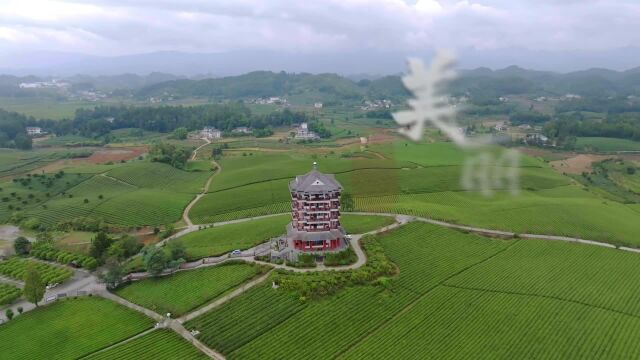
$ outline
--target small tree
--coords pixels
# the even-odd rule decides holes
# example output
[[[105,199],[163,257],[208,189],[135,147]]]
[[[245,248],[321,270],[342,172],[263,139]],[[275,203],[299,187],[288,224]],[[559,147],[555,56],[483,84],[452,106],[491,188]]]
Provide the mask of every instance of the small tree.
[[[120,283],[124,274],[123,268],[116,258],[111,257],[107,260],[106,265],[105,271],[101,272],[99,276],[106,283],[108,288],[116,288]]]
[[[113,241],[104,231],[99,231],[96,235],[92,240],[90,250],[89,252],[91,256],[99,260],[103,258],[103,256],[107,251],[111,245]]]
[[[153,276],[160,275],[167,265],[168,261],[167,257],[163,249],[153,246],[149,246],[151,247],[147,247],[144,253],[144,261],[146,270]]]
[[[22,314],[24,310],[21,306],[17,308],[18,313],[21,314]]]
[[[119,260],[124,258],[125,256],[126,251],[124,248],[122,243],[118,241],[119,242],[114,242],[109,248],[107,251],[107,255],[111,258],[119,259]]]
[[[14,240],[14,246],[15,252],[19,255],[25,255],[29,253],[31,246],[29,240],[22,236],[20,236]]]
[[[24,280],[24,284],[23,293],[25,297],[29,302],[33,303],[38,307],[38,302],[44,295],[46,289],[45,285],[42,281],[40,274],[33,264],[30,264],[25,274]]]
[[[170,255],[171,260],[175,260],[184,259],[186,258],[186,249],[184,245],[181,241],[176,239],[177,240],[173,240],[168,243],[168,247]]]
[[[343,210],[346,211],[353,211],[355,207],[354,201],[352,197],[349,193],[344,192],[342,195],[341,204]]]
[[[165,224],[165,229],[161,235],[162,238],[164,239],[169,237],[175,232],[175,228],[173,224],[167,224],[166,226]]]
[[[171,137],[175,139],[183,140],[187,138],[188,132],[187,128],[183,127],[179,127],[174,130],[172,135]]]
[[[12,319],[14,316],[14,312],[10,308],[5,311],[5,316],[6,314],[7,319],[12,320]]]

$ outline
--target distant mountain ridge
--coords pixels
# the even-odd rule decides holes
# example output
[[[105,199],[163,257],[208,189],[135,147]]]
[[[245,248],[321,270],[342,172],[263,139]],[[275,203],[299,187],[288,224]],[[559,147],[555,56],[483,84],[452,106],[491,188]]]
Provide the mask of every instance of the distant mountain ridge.
[[[338,73],[342,75],[365,74],[393,75],[406,70],[406,57],[418,57],[429,61],[436,52],[432,49],[404,52],[367,49],[311,53],[258,50],[246,50],[217,53],[191,53],[175,51],[164,51],[116,56],[98,56],[82,54],[45,51],[0,54],[0,73],[16,75],[65,76],[84,74],[95,76],[131,73],[140,75],[155,72],[174,74],[188,78],[199,74],[213,74],[217,76],[239,75],[258,70],[315,73]],[[473,68],[484,67],[500,70],[513,64],[526,68],[546,71],[567,72],[591,68],[607,68],[617,70],[629,69],[639,66],[640,48],[629,47],[599,51],[541,51],[513,48],[480,50],[474,49],[458,49],[458,56],[460,68]]]
[[[147,99],[152,97],[177,99],[182,98],[240,99],[280,96],[294,97],[304,102],[360,101],[364,99],[403,99],[408,95],[403,86],[399,75],[377,76],[370,79],[362,75],[352,79],[333,73],[291,73],[267,71],[255,71],[235,76],[215,77],[201,75],[193,79],[165,73],[152,73],[148,75],[124,74],[112,76],[99,76],[77,75],[59,78],[70,83],[75,89],[95,89],[107,92],[118,90],[140,99]],[[524,69],[518,66],[510,66],[502,69],[479,68],[461,71],[461,77],[450,86],[455,95],[467,95],[491,98],[514,94],[563,95],[569,93],[590,97],[598,97],[640,95],[640,67],[619,71],[597,68],[561,74],[553,72]],[[48,80],[53,77],[0,75],[0,96],[38,96],[37,92],[19,87],[20,83]]]
[[[188,97],[201,97],[225,99],[235,99],[251,97],[286,96],[301,96],[326,101],[335,101],[364,98],[375,99],[385,98],[394,99],[407,97],[407,93],[402,84],[400,76],[386,76],[372,80],[364,79],[356,81],[334,74],[292,74],[281,72],[259,71],[237,76],[198,80],[182,79],[158,83],[138,90],[136,96],[141,97],[170,96],[175,98]],[[460,77],[452,84],[451,89],[455,95],[466,95],[488,97],[495,97],[516,94],[564,95],[569,93],[592,97],[640,95],[640,67],[621,72],[611,70],[591,69],[564,74],[524,69],[514,65],[503,69],[493,70],[482,68],[462,71]]]

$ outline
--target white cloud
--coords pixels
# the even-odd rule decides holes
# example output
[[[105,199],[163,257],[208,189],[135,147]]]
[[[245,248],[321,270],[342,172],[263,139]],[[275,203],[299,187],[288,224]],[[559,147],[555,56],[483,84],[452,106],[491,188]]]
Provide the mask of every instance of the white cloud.
[[[0,51],[43,49],[113,55],[161,50],[176,50],[206,52],[249,49],[268,49],[294,51],[331,51],[345,49],[372,48],[410,51],[434,47],[462,48],[471,47],[479,49],[513,47],[547,50],[570,49],[598,49],[640,45],[640,3],[630,0],[532,0],[528,1],[506,0],[335,0],[313,1],[257,0],[24,0],[0,0]]]

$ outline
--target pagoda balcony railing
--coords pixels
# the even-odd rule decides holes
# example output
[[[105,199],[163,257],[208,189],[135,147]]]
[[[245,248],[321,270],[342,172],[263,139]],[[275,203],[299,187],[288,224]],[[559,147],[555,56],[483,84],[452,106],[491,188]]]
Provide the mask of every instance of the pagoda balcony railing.
[[[328,216],[324,217],[311,217],[305,216],[304,219],[305,220],[308,222],[318,222],[322,221],[325,222],[331,220],[331,217]]]
[[[304,229],[302,230],[310,232],[314,232],[327,231],[332,229],[328,226],[322,227],[317,227],[315,228],[306,226],[302,228]]]

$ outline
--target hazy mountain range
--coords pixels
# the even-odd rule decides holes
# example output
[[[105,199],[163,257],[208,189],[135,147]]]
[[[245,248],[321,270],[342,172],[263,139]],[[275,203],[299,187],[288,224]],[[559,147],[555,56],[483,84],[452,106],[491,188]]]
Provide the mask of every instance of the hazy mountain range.
[[[406,69],[405,62],[406,56],[415,56],[428,60],[433,56],[433,51],[410,54],[391,52],[358,50],[360,51],[328,53],[294,53],[270,51],[238,51],[222,53],[190,53],[171,51],[147,53],[122,56],[104,57],[73,53],[50,52],[44,51],[7,54],[0,54],[0,73],[13,75],[66,76],[81,74],[90,75],[147,74],[158,72],[190,77],[216,77],[242,74],[258,70],[315,73],[335,73],[343,75],[353,75],[359,79],[366,77],[373,78],[402,72]],[[481,50],[463,50],[458,52],[460,68],[469,68],[485,67],[493,69],[504,68],[515,64],[523,68],[547,71],[566,72],[594,68],[606,68],[616,70],[626,70],[640,65],[640,49],[631,47],[602,51],[538,51],[519,49]]]

